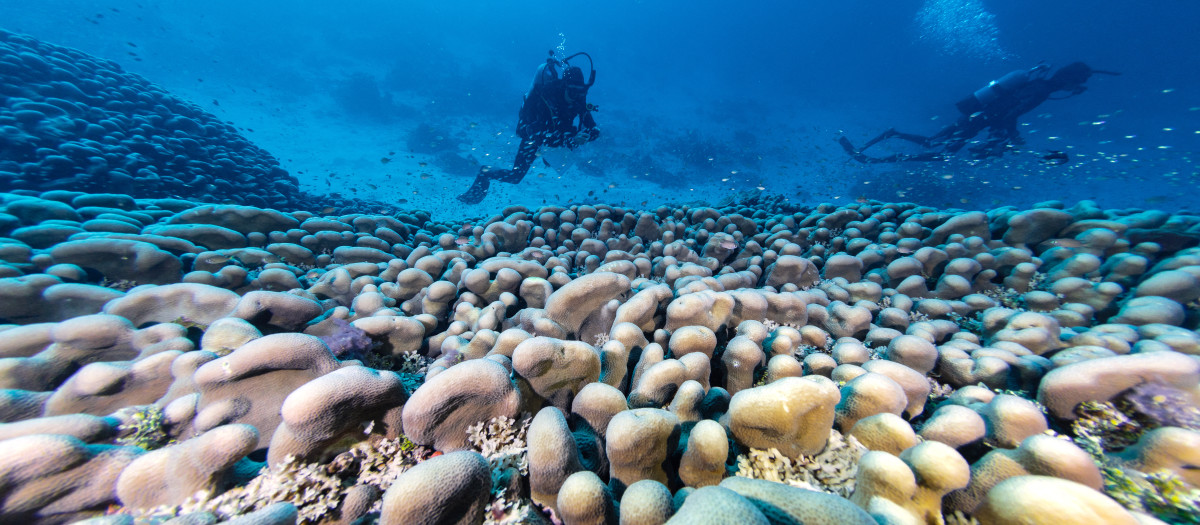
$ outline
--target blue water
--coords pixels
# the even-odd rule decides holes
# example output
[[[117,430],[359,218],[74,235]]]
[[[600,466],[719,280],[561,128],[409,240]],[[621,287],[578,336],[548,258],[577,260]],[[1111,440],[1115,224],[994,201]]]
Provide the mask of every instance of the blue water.
[[[1200,49],[1193,25],[1200,17],[1200,3],[1162,0],[1133,3],[1112,1],[944,0],[877,2],[745,2],[687,1],[535,2],[530,1],[344,2],[209,1],[201,2],[2,0],[0,27],[107,58],[234,124],[255,143],[274,154],[309,192],[333,192],[430,210],[442,218],[484,214],[512,204],[528,205],[603,202],[639,207],[695,201],[717,202],[739,192],[764,190],[784,195],[799,205],[872,199],[971,209],[1091,198],[1105,207],[1199,211],[1197,154],[1200,149]],[[995,77],[1044,61],[1057,67],[1078,60],[1122,76],[1092,76],[1085,94],[1048,102],[1021,118],[1026,150],[995,160],[864,166],[850,161],[833,140],[841,132],[859,144],[888,127],[929,135],[956,117],[954,103]],[[520,185],[498,184],[478,206],[462,206],[452,198],[469,184],[478,164],[510,164],[516,149],[515,124],[521,97],[548,50],[591,53],[598,75],[588,100],[598,105],[603,138],[575,151],[550,150]],[[1036,157],[1048,149],[1069,152],[1070,164],[1050,167]]]

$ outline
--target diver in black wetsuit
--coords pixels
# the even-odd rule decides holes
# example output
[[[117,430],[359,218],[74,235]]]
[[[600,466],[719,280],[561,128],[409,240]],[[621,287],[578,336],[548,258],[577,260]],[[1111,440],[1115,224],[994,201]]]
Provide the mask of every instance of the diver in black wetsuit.
[[[837,139],[845,151],[854,159],[864,163],[947,160],[970,143],[974,137],[987,130],[987,138],[967,148],[973,158],[978,159],[1001,156],[1010,146],[1025,144],[1017,129],[1017,118],[1032,110],[1048,99],[1062,99],[1082,93],[1087,89],[1083,84],[1095,73],[1115,75],[1120,73],[1094,70],[1082,62],[1075,62],[1059,69],[1053,75],[1049,75],[1049,66],[1042,64],[1028,70],[1013,71],[982,88],[955,104],[961,114],[957,121],[929,137],[889,129],[866,143],[862,148],[855,148],[845,136]],[[897,154],[886,157],[870,157],[861,152],[877,143],[890,138],[897,138],[921,145],[925,150],[914,154]],[[1065,96],[1053,97],[1057,92],[1068,92]]]
[[[586,101],[587,92],[595,80],[595,71],[591,64],[591,56],[581,52],[561,60],[555,59],[551,50],[551,57],[538,68],[533,83],[520,108],[517,129],[521,141],[512,170],[482,166],[471,187],[457,199],[468,204],[479,203],[486,195],[492,180],[514,184],[519,183],[531,167],[541,146],[575,148],[598,138],[600,133],[591,113],[598,109]],[[578,56],[588,57],[590,74],[586,82],[581,68],[569,65],[569,60]]]

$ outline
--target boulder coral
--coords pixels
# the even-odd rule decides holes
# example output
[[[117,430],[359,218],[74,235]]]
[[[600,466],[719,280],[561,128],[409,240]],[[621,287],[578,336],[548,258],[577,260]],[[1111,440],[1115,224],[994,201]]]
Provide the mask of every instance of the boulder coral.
[[[970,466],[953,448],[931,440],[912,447],[895,456],[885,452],[873,451],[866,453],[860,461],[858,479],[852,501],[883,522],[917,522],[934,523],[943,521],[942,512],[942,497],[952,491],[966,487],[970,478]]]
[[[1158,381],[1186,390],[1196,389],[1200,384],[1200,361],[1190,356],[1174,352],[1161,352],[1096,358],[1075,363],[1054,369],[1041,381],[1037,394],[1038,401],[1045,405],[1051,415],[1061,419],[1074,419],[1074,408],[1083,401],[1108,401],[1119,393],[1140,383]]]
[[[764,449],[775,448],[790,457],[815,454],[824,449],[835,419],[834,409],[838,402],[839,395],[833,383],[825,378],[811,376],[803,378],[785,378],[770,384],[741,391],[734,395],[730,401],[728,411],[722,421],[736,440],[748,447]]]
[[[403,406],[402,417],[404,432],[414,443],[433,446],[437,450],[450,451],[464,449],[467,443],[466,427],[498,416],[517,417],[521,407],[521,394],[509,376],[509,370],[503,365],[491,360],[477,359],[455,365],[419,387]]]
[[[990,491],[984,504],[977,513],[980,523],[1004,525],[1008,524],[1063,525],[1102,523],[1129,525],[1141,523],[1135,516],[1105,495],[1083,485],[1067,480],[1043,476],[1018,476],[1005,481]]]
[[[122,504],[136,508],[148,508],[182,501],[202,491],[207,494],[217,494],[237,478],[231,472],[239,462],[248,462],[245,458],[256,447],[259,437],[256,429],[251,425],[235,424],[215,428],[193,439],[141,455],[122,471],[116,482],[116,493]]]
[[[901,523],[1126,520],[1131,499],[1110,482],[1127,470],[1159,470],[1141,490],[1193,486],[1200,369],[1195,286],[1200,253],[1183,241],[1200,237],[1198,217],[1055,203],[971,212],[872,201],[800,210],[775,200],[635,209],[612,205],[514,206],[470,223],[439,222],[420,209],[368,214],[350,202],[305,209],[265,206],[288,201],[286,187],[221,205],[162,197],[31,189],[32,180],[0,159],[0,171],[20,179],[20,191],[0,198],[0,440],[10,453],[0,461],[0,522],[59,523],[80,519],[355,523],[728,523]],[[11,103],[44,116],[56,111],[31,100]],[[186,121],[163,117],[162,126],[193,129]],[[27,58],[0,54],[0,70]],[[1043,508],[1052,503],[1077,514],[1063,517]],[[65,161],[49,160],[42,168],[66,170]]]
[[[408,524],[441,525],[480,523],[483,519],[491,485],[490,466],[484,457],[474,451],[457,451],[425,461],[403,473],[382,496],[382,508],[379,518],[381,524]]]

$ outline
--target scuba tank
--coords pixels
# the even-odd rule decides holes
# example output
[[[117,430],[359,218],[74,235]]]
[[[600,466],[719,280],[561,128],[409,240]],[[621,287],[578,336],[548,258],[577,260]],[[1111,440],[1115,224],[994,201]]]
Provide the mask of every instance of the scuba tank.
[[[1017,70],[1010,72],[998,79],[990,82],[967,97],[957,102],[956,106],[963,115],[971,115],[981,110],[999,98],[1012,93],[1033,79],[1043,77],[1050,66],[1044,64],[1040,64],[1028,70]]]

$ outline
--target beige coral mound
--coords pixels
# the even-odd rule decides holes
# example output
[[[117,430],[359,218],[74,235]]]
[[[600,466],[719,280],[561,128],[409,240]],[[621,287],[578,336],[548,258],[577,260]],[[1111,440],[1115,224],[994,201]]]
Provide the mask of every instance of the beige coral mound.
[[[952,448],[935,440],[919,444],[902,452],[898,457],[884,452],[871,451],[865,454],[859,464],[859,478],[851,500],[865,510],[885,521],[938,523],[942,521],[942,498],[951,491],[966,487],[970,477],[970,465]]]
[[[1074,410],[1077,405],[1085,401],[1108,401],[1121,392],[1140,383],[1151,381],[1159,381],[1184,390],[1193,389],[1200,385],[1200,361],[1190,356],[1174,352],[1156,352],[1147,354],[1133,354],[1087,360],[1054,369],[1042,379],[1037,395],[1037,400],[1046,406],[1052,416],[1062,419],[1075,419]]]
[[[40,434],[16,438],[2,442],[4,454],[0,454],[0,494],[6,494],[0,505],[0,523],[62,523],[84,518],[97,514],[95,510],[116,502],[115,486],[118,476],[142,451],[134,447],[116,447],[104,445],[88,445],[73,437],[59,435]]]
[[[825,446],[833,426],[834,410],[840,397],[833,382],[816,375],[803,378],[784,378],[773,383],[739,392],[731,399],[726,417],[728,421],[727,425],[735,440],[748,447],[763,449],[776,448],[789,457],[818,454]]]
[[[122,471],[116,483],[116,492],[122,503],[132,508],[149,508],[161,505],[178,505],[200,492],[216,494],[223,490],[228,471],[254,449],[258,441],[258,434],[254,427],[247,425],[228,425],[216,428],[190,440],[142,455]]]
[[[382,525],[464,525],[482,523],[492,483],[489,464],[483,456],[474,451],[459,451],[449,453],[420,463],[402,474],[383,495],[383,508],[378,522]]]
[[[1200,431],[1175,427],[1161,427],[1145,433],[1134,446],[1130,447],[1121,455],[1134,469],[1147,473],[1153,473],[1162,470],[1169,470],[1194,487],[1200,487]]]
[[[291,455],[302,461],[318,460],[325,448],[349,433],[363,434],[366,429],[373,429],[377,420],[382,433],[399,434],[400,408],[408,397],[397,373],[386,371],[380,371],[360,366],[347,366],[329,373],[305,384],[293,391],[284,401],[280,409],[282,421],[272,438],[268,453],[268,463],[274,465]]]
[[[1071,481],[1045,476],[1019,476],[1004,481],[988,492],[987,499],[975,515],[982,525],[1089,525],[1102,523],[1116,525],[1135,525],[1140,521],[1114,501],[1103,494],[1085,486]]]
[[[600,272],[575,279],[549,296],[545,309],[547,317],[560,325],[570,333],[577,333],[587,317],[594,314],[602,305],[628,291],[630,286],[630,280],[621,274],[604,272]]]
[[[610,483],[622,488],[645,479],[666,483],[668,478],[664,463],[675,452],[679,431],[679,421],[670,411],[648,408],[640,408],[620,412],[609,421],[606,436],[606,452],[610,466]]]
[[[467,427],[500,416],[514,418],[520,413],[521,397],[506,367],[489,359],[475,359],[452,366],[418,388],[404,405],[402,413],[404,432],[414,443],[430,446],[441,451],[461,450],[467,448]]]
[[[523,341],[513,350],[512,359],[514,372],[529,383],[533,391],[552,405],[564,411],[568,410],[572,398],[585,386],[598,380],[601,372],[600,355],[596,348],[580,341],[561,340],[547,337],[534,337]]]
[[[245,423],[254,426],[259,432],[259,447],[266,447],[281,421],[280,410],[286,397],[298,387],[341,366],[325,344],[315,337],[297,333],[281,333],[266,336],[250,341],[227,356],[206,362],[197,369],[192,377],[200,394],[196,409],[196,417],[191,423],[192,432],[200,433],[224,424]]]

